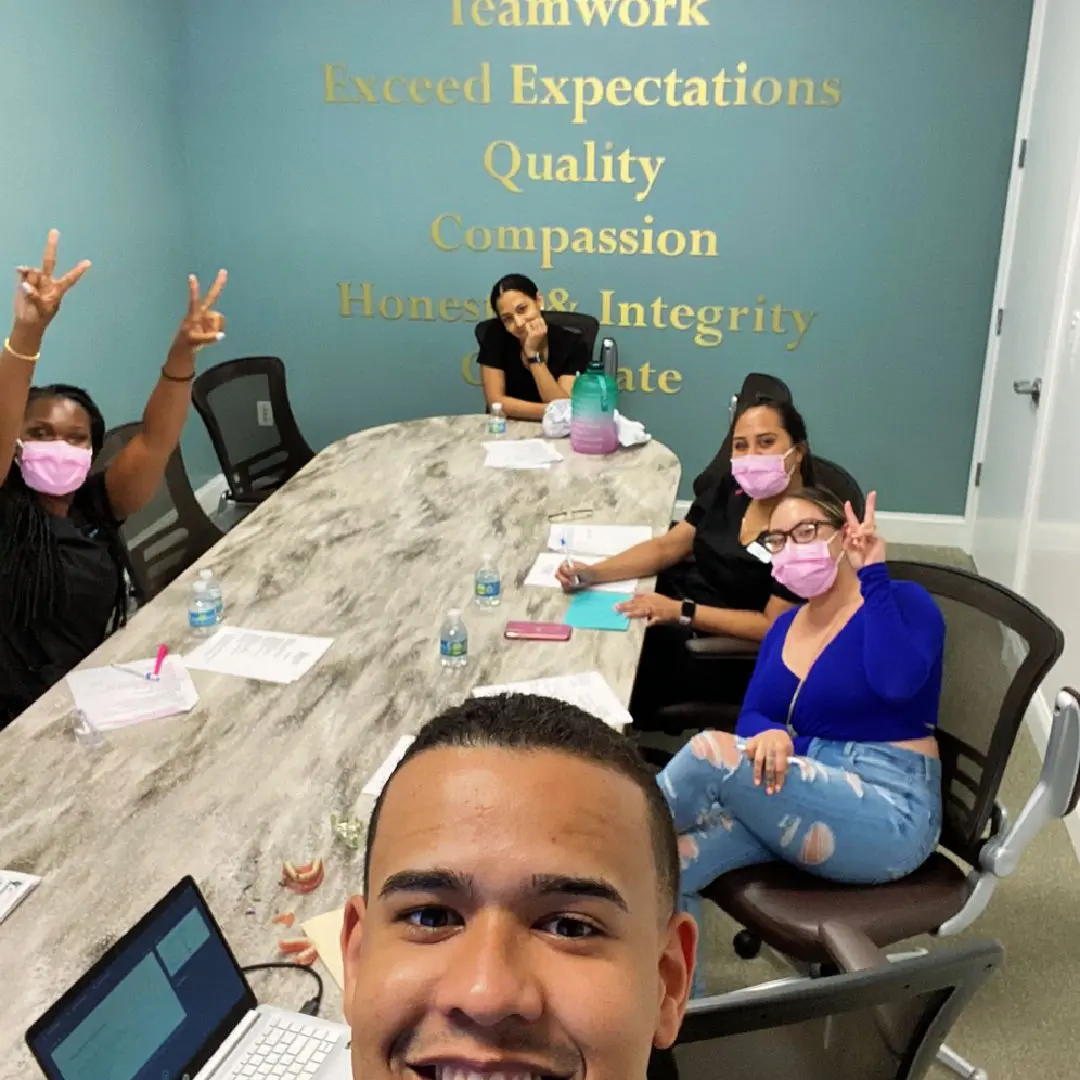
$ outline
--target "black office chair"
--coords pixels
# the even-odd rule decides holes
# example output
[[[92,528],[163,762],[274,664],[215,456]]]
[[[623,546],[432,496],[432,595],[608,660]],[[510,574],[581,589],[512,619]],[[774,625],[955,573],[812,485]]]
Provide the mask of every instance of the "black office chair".
[[[278,357],[259,356],[239,358],[219,364],[198,376],[193,383],[192,400],[207,429],[228,486],[228,499],[242,506],[255,506],[271,495],[310,461],[315,455],[300,432],[289,402],[284,362]]]
[[[647,1080],[841,1080],[919,1080],[926,1076],[949,1032],[974,995],[1001,964],[1004,952],[997,941],[969,942],[893,963],[841,925],[826,930],[853,960],[853,972],[825,980],[793,979],[690,1002],[676,1045],[669,1051],[653,1052]]]
[[[590,360],[594,354],[596,340],[599,334],[600,322],[593,316],[578,312],[568,312],[544,310],[543,316],[548,325],[554,325],[581,335],[584,340]],[[492,317],[475,325],[474,333],[478,346],[482,348],[488,331],[497,326],[499,321]]]
[[[1031,699],[1063,651],[1062,631],[1033,605],[1002,586],[959,568],[909,562],[890,562],[893,578],[919,582],[936,598],[946,621],[944,675],[937,735],[942,765],[943,828],[938,851],[910,876],[879,886],[838,886],[782,862],[726,873],[701,892],[744,927],[734,941],[740,956],[754,956],[762,943],[804,963],[828,965],[837,961],[821,928],[832,921],[844,923],[883,947],[924,934],[951,936],[968,928],[986,908],[1000,879],[1013,873],[1024,850],[1044,824],[1071,814],[1080,799],[1080,696],[1071,689],[1059,692],[1039,783],[1013,823],[998,800],[1000,785]],[[972,1066],[953,1057],[947,1062],[961,1076],[977,1075]]]
[[[693,491],[696,498],[709,490],[731,472],[731,448],[735,414],[744,405],[749,406],[765,400],[790,403],[793,399],[790,389],[783,381],[771,375],[760,373],[751,373],[746,376],[738,393],[733,395],[729,403],[727,432],[718,451],[712,460],[693,482]]]
[[[209,518],[199,503],[191,484],[178,446],[169,459],[162,484],[147,506],[131,516],[123,523],[120,533],[133,595],[138,603],[145,604],[209,550],[224,534]],[[102,449],[92,465],[95,472],[102,471],[141,428],[141,423],[133,422],[118,426],[106,433]]]

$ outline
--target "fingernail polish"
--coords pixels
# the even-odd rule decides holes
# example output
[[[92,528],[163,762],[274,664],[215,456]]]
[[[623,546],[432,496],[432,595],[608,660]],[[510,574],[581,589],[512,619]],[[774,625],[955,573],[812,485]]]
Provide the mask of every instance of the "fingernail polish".
[[[21,288],[25,295],[29,295],[31,291],[30,285],[26,282],[21,282]]]
[[[220,342],[225,338],[225,332],[218,332],[216,335],[216,340]]]

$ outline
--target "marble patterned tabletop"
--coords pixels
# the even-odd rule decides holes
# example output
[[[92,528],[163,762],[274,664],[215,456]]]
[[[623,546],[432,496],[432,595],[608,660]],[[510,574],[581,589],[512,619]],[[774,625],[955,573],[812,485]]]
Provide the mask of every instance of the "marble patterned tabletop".
[[[366,819],[371,804],[360,789],[399,738],[479,685],[599,669],[624,703],[629,698],[643,635],[639,622],[626,633],[576,631],[570,644],[505,641],[501,631],[507,619],[561,620],[568,600],[557,590],[523,587],[523,579],[547,540],[550,514],[591,507],[588,524],[648,524],[658,534],[669,524],[681,471],[676,455],[657,442],[608,457],[575,456],[566,441],[556,443],[567,459],[544,472],[485,469],[483,416],[437,418],[367,430],[331,445],[87,660],[89,667],[151,656],[160,641],[187,650],[186,605],[196,570],[210,564],[220,579],[231,625],[334,637],[335,643],[307,677],[284,686],[193,671],[201,702],[192,713],[110,733],[105,750],[92,753],[72,740],[70,694],[60,684],[0,735],[0,867],[43,875],[39,887],[0,927],[0,1080],[37,1074],[22,1038],[28,1025],[185,873],[194,875],[242,965],[277,959],[275,912],[295,910],[298,921],[337,907],[360,886],[360,854],[332,840],[328,816],[335,811]],[[437,660],[438,627],[450,607],[463,608],[470,635],[470,664],[461,672],[444,673]],[[504,603],[490,613],[471,606],[472,578],[482,552],[495,552],[503,577]],[[326,859],[326,882],[312,894],[294,897],[279,887],[281,863],[316,856]],[[308,980],[286,974],[252,977],[259,998],[295,1008],[309,996]],[[323,1015],[340,1017],[340,994],[328,975]],[[511,423],[507,438],[536,436],[536,426]]]

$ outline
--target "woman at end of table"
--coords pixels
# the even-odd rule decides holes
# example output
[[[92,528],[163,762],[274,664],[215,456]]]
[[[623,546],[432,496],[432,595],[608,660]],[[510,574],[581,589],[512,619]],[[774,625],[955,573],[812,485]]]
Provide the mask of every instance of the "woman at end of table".
[[[495,283],[489,299],[497,320],[486,333],[478,358],[487,408],[498,402],[509,419],[541,421],[549,402],[570,397],[576,376],[586,370],[590,357],[582,336],[546,322],[543,315],[543,298],[534,282],[523,274],[508,274]]]
[[[87,391],[64,384],[31,386],[45,334],[66,296],[91,267],[85,260],[63,275],[56,275],[58,232],[49,234],[40,268],[18,267],[14,305],[14,324],[0,351],[0,730],[105,640],[107,634],[125,621],[126,601],[119,523],[148,503],[161,484],[168,461],[178,443],[189,410],[197,350],[224,337],[224,319],[213,307],[227,280],[223,270],[204,299],[194,276],[189,277],[189,304],[144,411],[141,430],[101,473],[90,475],[92,461],[104,442],[105,420]]]

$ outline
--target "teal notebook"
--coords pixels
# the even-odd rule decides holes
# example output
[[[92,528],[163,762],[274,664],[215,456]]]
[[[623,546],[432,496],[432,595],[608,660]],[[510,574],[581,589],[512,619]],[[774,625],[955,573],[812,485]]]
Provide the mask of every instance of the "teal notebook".
[[[571,599],[563,624],[579,629],[625,631],[629,628],[630,621],[628,617],[615,610],[616,605],[630,600],[633,594],[618,594],[601,591],[586,591],[577,594]]]

